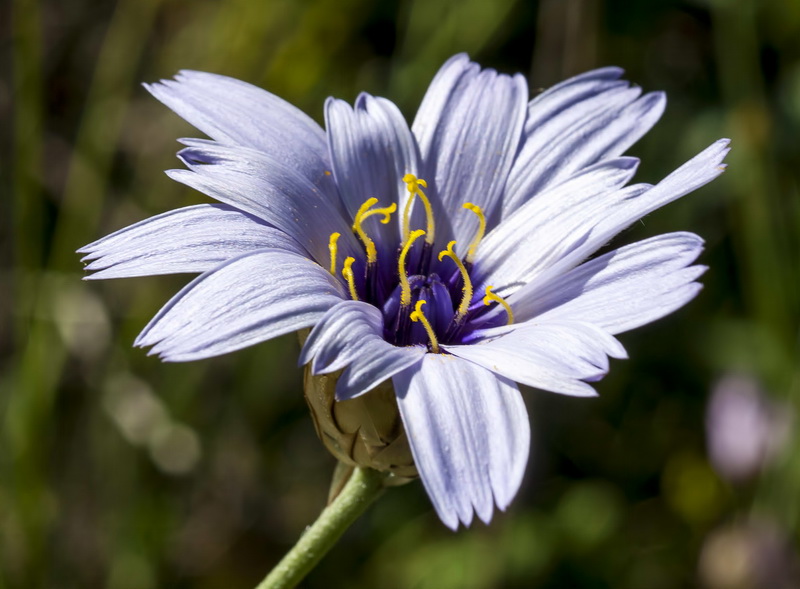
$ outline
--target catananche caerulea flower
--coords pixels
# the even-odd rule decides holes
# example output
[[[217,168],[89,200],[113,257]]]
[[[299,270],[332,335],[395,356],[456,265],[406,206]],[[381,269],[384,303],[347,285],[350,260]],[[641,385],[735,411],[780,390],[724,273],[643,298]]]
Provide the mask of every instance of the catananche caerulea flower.
[[[585,260],[637,219],[714,179],[723,169],[728,140],[717,141],[655,185],[630,183],[639,160],[621,155],[658,120],[666,104],[663,93],[644,94],[621,79],[622,70],[608,66],[562,82],[530,100],[524,77],[497,74],[458,55],[447,61],[432,81],[410,129],[394,103],[362,93],[353,106],[331,97],[325,105],[326,131],[299,110],[271,94],[235,79],[188,70],[148,88],[152,94],[212,139],[183,139],[179,156],[188,169],[168,171],[170,177],[220,201],[171,211],[121,230],[82,249],[93,279],[189,272],[202,273],[168,302],[135,341],[167,361],[190,361],[227,353],[293,331],[313,327],[299,358],[317,374],[343,370],[335,388],[338,400],[355,398],[391,378],[417,469],[439,517],[451,528],[470,523],[474,513],[488,523],[495,505],[504,510],[520,487],[531,441],[528,417],[516,383],[574,396],[595,396],[590,384],[607,373],[610,357],[625,358],[625,351],[614,335],[661,318],[696,296],[704,266],[692,265],[702,248],[702,239],[685,231],[658,236]]]

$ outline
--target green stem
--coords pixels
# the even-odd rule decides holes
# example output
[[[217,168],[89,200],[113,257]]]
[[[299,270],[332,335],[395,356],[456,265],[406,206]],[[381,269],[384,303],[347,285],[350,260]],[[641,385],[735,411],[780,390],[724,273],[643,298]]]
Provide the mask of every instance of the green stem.
[[[356,468],[345,486],[335,500],[325,508],[318,518],[305,532],[296,544],[260,584],[256,589],[289,589],[296,586],[334,545],[346,530],[383,491],[384,474],[371,469]]]

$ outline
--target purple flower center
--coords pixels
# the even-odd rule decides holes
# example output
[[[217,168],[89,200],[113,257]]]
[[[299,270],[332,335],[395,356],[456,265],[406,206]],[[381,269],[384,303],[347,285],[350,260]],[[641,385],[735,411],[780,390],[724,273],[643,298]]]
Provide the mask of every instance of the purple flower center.
[[[504,322],[513,323],[513,313],[507,303],[487,286],[483,300],[474,301],[473,282],[470,275],[475,251],[483,236],[486,224],[483,212],[477,205],[466,203],[463,207],[478,216],[479,227],[463,259],[455,253],[456,242],[452,241],[433,258],[435,223],[431,205],[422,189],[427,187],[426,182],[408,173],[404,178],[410,194],[403,211],[401,239],[395,255],[381,256],[375,243],[362,225],[364,220],[375,215],[382,215],[381,223],[387,224],[397,209],[396,205],[374,208],[378,200],[370,197],[358,210],[352,227],[365,249],[365,260],[359,261],[352,257],[345,258],[341,273],[348,285],[351,298],[369,303],[382,311],[384,322],[384,340],[397,346],[427,344],[431,352],[439,353],[439,344],[457,344],[470,342],[477,328],[493,327]],[[410,230],[411,205],[416,198],[424,206],[427,229]],[[338,232],[330,236],[331,273],[336,275]],[[452,272],[445,273],[432,270],[435,259],[442,263],[445,257],[452,261]],[[487,313],[498,303],[506,311],[487,318]]]

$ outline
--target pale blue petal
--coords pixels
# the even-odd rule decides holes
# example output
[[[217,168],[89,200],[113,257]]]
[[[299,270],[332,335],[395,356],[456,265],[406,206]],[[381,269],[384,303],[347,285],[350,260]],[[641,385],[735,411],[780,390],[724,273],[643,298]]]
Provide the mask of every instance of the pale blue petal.
[[[563,81],[548,88],[537,95],[529,103],[525,126],[529,129],[544,125],[549,121],[565,112],[572,112],[572,109],[593,97],[615,88],[629,88],[628,82],[619,79],[625,71],[618,67],[611,66],[588,71]]]
[[[186,148],[180,155],[190,170],[171,170],[167,172],[170,177],[210,196],[262,219],[291,237],[307,250],[316,261],[327,267],[329,263],[329,236],[335,232],[340,233],[339,248],[341,257],[359,255],[363,250],[354,237],[349,222],[344,219],[337,208],[337,203],[293,170],[274,160],[268,155],[255,150],[209,143]]]
[[[470,61],[468,55],[464,53],[460,53],[453,56],[443,64],[431,82],[427,91],[418,109],[412,126],[412,130],[423,154],[430,152],[436,129],[451,99],[451,95],[462,78],[474,78],[480,71],[480,66],[476,63]]]
[[[403,209],[408,193],[402,177],[409,172],[418,176],[418,149],[414,138],[398,108],[388,100],[361,93],[352,109],[345,101],[329,98],[326,104],[326,123],[334,176],[349,216],[353,219],[365,200],[373,197],[379,200],[377,207],[385,207],[397,202],[398,209],[394,216],[394,222],[383,224],[379,215],[365,220],[364,229],[376,242],[380,253],[394,255],[399,241],[399,228]]]
[[[339,282],[320,266],[301,256],[280,250],[262,250],[238,257],[196,278],[169,301],[150,322],[134,343],[139,346],[154,346],[150,353],[157,354],[167,361],[189,361],[225,354],[294,331],[314,325],[329,309],[341,301],[345,295]]]
[[[478,248],[473,276],[476,295],[482,294],[487,285],[493,285],[499,295],[506,296],[530,280],[545,267],[559,260],[575,244],[565,235],[580,236],[588,231],[587,223],[596,223],[609,206],[609,195],[620,197],[618,192],[635,174],[639,161],[634,158],[620,158],[591,166],[575,176],[528,201],[484,237]]]
[[[441,520],[454,531],[460,522],[469,526],[475,512],[485,523],[490,521],[495,502],[500,509],[506,508],[518,490],[522,480],[529,452],[530,430],[526,409],[516,386],[511,382],[469,362],[445,354],[426,354],[421,362],[397,374],[393,379],[399,407],[417,469],[428,494]]]
[[[163,80],[159,83],[144,85],[154,96],[202,132],[222,143],[253,148],[269,154],[276,160],[300,173],[313,184],[333,194],[335,190],[332,179],[325,171],[330,171],[325,133],[316,122],[291,104],[264,90],[242,81],[219,75],[193,71],[181,71],[174,80]]]
[[[429,87],[415,119],[412,129],[418,141],[423,162],[423,176],[435,189],[443,209],[449,213],[453,237],[458,243],[457,251],[464,253],[474,235],[478,224],[476,216],[462,209],[462,203],[470,202],[482,207],[490,229],[497,220],[507,177],[517,151],[525,115],[528,90],[524,77],[501,75],[490,69],[482,71],[463,54],[449,60],[441,69]]]
[[[281,249],[301,255],[308,255],[294,240],[280,231],[241,211],[225,205],[202,204],[175,210],[153,217],[122,229],[82,248],[78,252],[87,254],[81,261],[92,261],[84,268],[95,273],[84,278],[89,279],[102,279],[176,273],[199,273],[213,269],[229,259],[251,251],[267,248]]]
[[[625,350],[610,334],[589,323],[574,320],[570,317],[560,317],[551,321],[537,320],[515,325],[498,338],[466,345],[445,346],[448,352],[480,365],[489,370],[523,384],[549,391],[573,396],[588,397],[596,396],[596,391],[584,381],[594,382],[602,378],[608,371],[608,356],[625,357]]]
[[[534,257],[535,269],[526,275],[527,284],[520,289],[521,283],[509,275],[505,279],[515,281],[506,283],[483,281],[496,287],[495,292],[504,297],[513,297],[508,301],[518,301],[529,297],[528,293],[539,288],[571,269],[608,242],[618,233],[640,218],[713,180],[725,170],[723,160],[728,151],[728,140],[724,139],[716,142],[672,173],[655,186],[643,184],[630,186],[603,194],[587,203],[578,202],[579,206],[549,209],[542,212],[548,217],[538,221],[539,227],[534,235],[539,248],[526,254]],[[491,272],[490,264],[483,265],[482,255],[491,255],[490,247],[481,246],[476,257],[478,272]],[[531,210],[536,210],[536,198],[530,202]],[[498,233],[503,231],[505,222],[498,227]]]
[[[636,186],[629,187],[631,195],[626,198],[615,200],[598,222],[589,221],[585,226],[592,227],[585,236],[577,240],[570,236],[575,247],[557,263],[550,267],[543,279],[562,274],[608,243],[613,237],[639,219],[665,205],[705,185],[723,173],[726,167],[723,161],[730,149],[728,139],[720,139],[680,167],[654,186],[639,194]],[[564,223],[561,219],[553,224]]]
[[[645,134],[659,119],[665,107],[665,95],[658,92],[639,97],[641,89],[628,87],[627,83],[602,76],[598,79],[586,79],[586,74],[575,79],[576,83],[566,83],[530,102],[519,154],[510,173],[503,209],[505,217],[519,206],[548,187],[555,186],[583,168],[605,159],[619,156]],[[619,71],[610,72],[614,77]]]
[[[525,288],[508,298],[519,320],[546,321],[572,320],[590,322],[613,334],[620,333],[651,322],[672,312],[693,298],[702,287],[694,281],[706,270],[705,266],[690,266],[703,250],[703,239],[691,233],[679,232],[658,236],[623,247],[588,262],[536,288]]]
[[[311,363],[313,374],[325,374],[345,369],[337,381],[336,400],[347,400],[367,392],[398,372],[420,361],[426,352],[425,346],[396,347],[383,340],[383,317],[378,309],[366,303],[351,300],[341,302],[327,312],[319,321],[310,334],[304,346],[299,359],[301,365]]]
[[[574,136],[585,129],[595,129],[594,123],[597,117],[607,122],[610,116],[628,106],[640,96],[640,89],[632,88],[621,82],[617,82],[596,95],[588,97],[546,120],[531,115],[535,110],[535,101],[529,106],[529,116],[524,129],[519,152],[510,173],[503,208],[504,216],[512,212],[519,206],[549,186],[554,175],[561,170],[562,158],[570,157],[570,149],[576,149]]]

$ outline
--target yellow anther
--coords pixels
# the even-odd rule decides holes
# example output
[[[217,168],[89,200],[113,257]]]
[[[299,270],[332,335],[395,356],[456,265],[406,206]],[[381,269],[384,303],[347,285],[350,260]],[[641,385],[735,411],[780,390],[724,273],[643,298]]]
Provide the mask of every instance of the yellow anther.
[[[357,234],[366,248],[367,258],[368,264],[374,264],[377,260],[377,251],[374,243],[364,230],[361,225],[365,219],[377,214],[381,214],[385,217],[380,221],[384,224],[389,222],[391,214],[396,211],[397,205],[394,203],[388,207],[372,209],[373,206],[378,203],[378,198],[370,198],[362,204],[355,217],[352,228]]]
[[[462,276],[463,281],[462,292],[462,299],[458,308],[457,313],[456,321],[460,321],[466,315],[473,296],[473,288],[468,271],[461,260],[453,249],[457,241],[454,240],[449,242],[447,249],[440,252],[438,256],[439,262],[446,256],[450,257],[456,264]]]
[[[439,353],[439,348],[438,341],[431,325],[421,310],[421,307],[427,302],[424,300],[420,300],[416,303],[415,310],[410,315],[410,319],[415,322],[421,322],[427,333],[431,344],[431,351],[434,353]]]
[[[479,225],[478,230],[469,246],[465,259],[468,263],[472,263],[474,260],[474,256],[478,246],[485,233],[486,227],[486,219],[482,209],[478,206],[471,203],[463,203],[463,208],[473,212],[478,217]]]
[[[391,214],[395,213],[397,209],[397,203],[393,203],[388,207],[377,208],[369,210],[362,215],[360,219],[361,223],[365,219],[375,215],[380,214],[384,215],[384,218],[379,221],[383,224],[388,224],[391,218]]]
[[[483,303],[487,306],[494,302],[496,302],[503,306],[507,314],[507,325],[512,325],[514,322],[514,315],[511,306],[500,296],[492,292],[493,286],[490,285],[486,287],[485,295],[483,298]]]
[[[335,276],[337,267],[337,242],[341,235],[340,233],[336,232],[331,234],[329,240],[330,262],[329,270],[331,274]]]
[[[414,175],[409,173],[404,176],[403,180],[407,185],[410,196],[406,202],[403,213],[402,228],[403,240],[407,242],[410,232],[410,216],[411,206],[416,195],[422,202],[425,209],[427,225],[426,238],[426,242],[430,245],[434,243],[435,229],[435,224],[432,207],[427,197],[419,186],[427,188],[427,184],[424,179],[418,178]]]
[[[352,267],[353,262],[354,264],[355,258],[353,257],[347,257],[344,262],[344,266],[342,272],[343,276],[347,282],[352,300],[358,301],[359,300],[356,289]]]
[[[400,300],[403,307],[410,305],[411,299],[411,291],[406,269],[405,264],[408,252],[416,239],[425,234],[425,230],[414,230],[409,236],[402,249],[398,258],[398,273],[401,286],[401,296]]]
[[[417,178],[414,174],[409,173],[403,176],[403,180],[407,185],[408,191],[413,194],[418,190],[420,186],[427,188],[427,184],[425,180]]]

